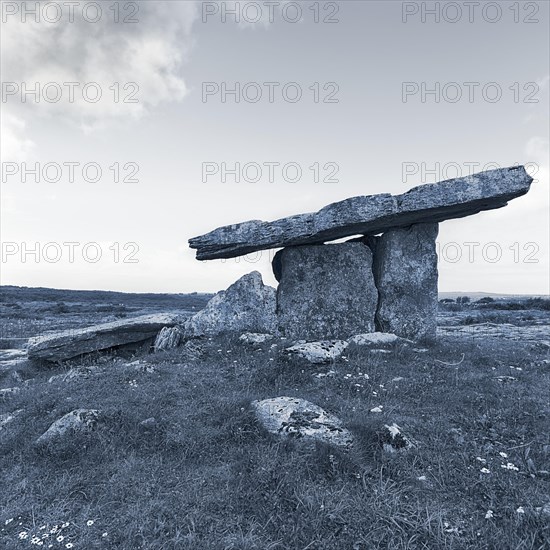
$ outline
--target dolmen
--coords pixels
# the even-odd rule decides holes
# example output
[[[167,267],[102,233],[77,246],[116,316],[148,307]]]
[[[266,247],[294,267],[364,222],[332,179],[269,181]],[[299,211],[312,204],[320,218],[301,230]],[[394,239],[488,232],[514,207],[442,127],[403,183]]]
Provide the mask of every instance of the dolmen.
[[[506,206],[508,201],[528,193],[532,180],[523,166],[514,166],[416,187],[401,195],[381,194],[354,197],[328,205],[317,212],[296,215],[269,222],[254,220],[218,228],[188,241],[198,260],[230,258],[272,248],[280,248],[271,262],[278,284],[274,300],[265,298],[271,293],[255,287],[254,294],[261,298],[262,303],[248,304],[243,312],[231,312],[241,330],[255,330],[258,326],[246,327],[247,311],[264,311],[263,322],[256,314],[248,315],[256,325],[272,326],[284,337],[308,340],[348,339],[355,335],[378,331],[417,341],[435,341],[438,279],[436,244],[439,222]],[[335,244],[329,242],[348,237],[348,241]],[[253,275],[257,287],[259,273]]]

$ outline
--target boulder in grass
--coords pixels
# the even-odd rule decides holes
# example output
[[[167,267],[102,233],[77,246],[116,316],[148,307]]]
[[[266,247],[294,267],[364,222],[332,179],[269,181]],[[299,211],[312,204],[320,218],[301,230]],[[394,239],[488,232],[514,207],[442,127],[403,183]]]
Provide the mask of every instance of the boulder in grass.
[[[97,427],[100,417],[100,411],[92,409],[77,409],[68,413],[54,422],[45,433],[40,436],[36,441],[36,446],[41,448],[58,446],[61,448],[68,444],[75,435],[85,435],[90,433]]]
[[[213,336],[226,333],[256,332],[263,333],[275,333],[277,328],[276,313],[276,292],[274,288],[263,284],[260,272],[255,271],[242,277],[225,290],[218,293],[208,302],[205,308],[188,319],[184,325],[184,334],[186,338]]]
[[[326,341],[301,343],[296,344],[284,350],[287,356],[300,358],[312,364],[320,364],[334,361],[339,358],[347,347],[348,343],[341,340],[330,340]]]
[[[258,420],[268,432],[278,436],[301,439],[308,441],[317,441],[348,448],[353,442],[353,436],[342,424],[341,420],[318,406],[304,399],[282,396],[253,402],[252,406]]]
[[[27,351],[29,358],[45,360],[53,362],[62,361],[80,356],[85,354],[152,340],[163,327],[176,325],[179,319],[177,315],[169,314],[156,314],[143,316],[90,326],[85,328],[67,330],[29,339]]]
[[[398,336],[392,333],[373,332],[371,333],[359,334],[354,336],[348,340],[349,344],[354,346],[381,349],[393,348],[394,347],[401,344],[405,345],[412,344],[412,341]]]
[[[264,333],[252,333],[248,332],[243,334],[239,337],[239,341],[245,344],[250,345],[256,345],[261,344],[273,339],[273,335]]]
[[[379,435],[381,443],[385,452],[392,453],[402,450],[409,450],[413,445],[411,440],[404,435],[401,428],[397,424],[393,423],[390,425],[384,425],[382,430]]]

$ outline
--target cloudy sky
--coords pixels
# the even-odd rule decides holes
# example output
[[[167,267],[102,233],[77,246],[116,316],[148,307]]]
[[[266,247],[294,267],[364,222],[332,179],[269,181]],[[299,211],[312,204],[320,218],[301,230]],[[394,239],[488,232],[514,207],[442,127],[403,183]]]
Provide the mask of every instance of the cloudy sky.
[[[252,219],[269,219],[316,210],[330,202],[353,196],[386,192],[401,193],[414,186],[500,166],[527,164],[535,180],[529,193],[499,210],[440,224],[440,291],[549,293],[549,4],[545,2],[404,2],[394,1],[284,2],[207,2],[177,1],[107,2],[73,4],[72,12],[61,2],[42,2],[37,14],[28,11],[36,2],[2,2],[1,55],[2,253],[1,284],[64,288],[164,292],[217,291],[255,268],[273,285],[269,253],[225,261],[197,262],[186,240],[225,224]],[[238,162],[241,169],[239,182],[232,171]]]

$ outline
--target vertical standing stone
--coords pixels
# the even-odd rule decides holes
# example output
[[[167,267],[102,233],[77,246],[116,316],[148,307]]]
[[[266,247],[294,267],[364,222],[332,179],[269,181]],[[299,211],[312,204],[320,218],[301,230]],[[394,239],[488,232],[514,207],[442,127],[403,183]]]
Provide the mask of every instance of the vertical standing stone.
[[[295,246],[286,248],[278,252],[273,259],[273,271],[279,283],[277,291],[277,309],[279,328],[283,335],[293,338],[313,340],[326,339],[346,339],[356,334],[374,331],[374,319],[377,301],[377,296],[372,269],[372,253],[369,247],[358,241],[338,244]]]
[[[435,241],[438,233],[438,223],[413,224],[407,228],[390,230],[377,238],[374,247],[374,274],[379,297],[376,319],[377,331],[390,332],[402,337],[420,341],[434,341],[436,336],[437,290],[438,271]]]

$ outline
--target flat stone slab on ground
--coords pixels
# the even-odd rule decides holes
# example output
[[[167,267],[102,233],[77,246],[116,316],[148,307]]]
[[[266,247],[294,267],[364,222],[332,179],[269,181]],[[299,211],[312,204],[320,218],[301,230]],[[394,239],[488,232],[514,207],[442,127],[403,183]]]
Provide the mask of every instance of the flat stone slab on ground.
[[[503,207],[510,200],[523,195],[529,191],[532,180],[523,166],[492,170],[464,177],[416,187],[401,195],[381,194],[355,197],[331,204],[314,213],[299,214],[271,222],[254,220],[218,228],[206,234],[189,240],[189,246],[197,251],[197,260],[204,260],[235,257],[261,250],[308,244],[315,244],[356,235],[374,235],[393,229],[419,223],[437,223],[448,219],[459,218],[487,210]]]
[[[253,401],[252,406],[258,420],[270,433],[281,436],[301,438],[308,440],[315,440],[348,448],[353,442],[353,435],[342,426],[341,420],[318,406],[304,399],[282,396],[258,401]]]
[[[176,325],[179,319],[177,315],[165,314],[143,316],[76,329],[62,331],[29,339],[27,351],[30,359],[41,359],[55,362],[70,359],[84,354],[108,349],[118,346],[146,341],[150,338],[154,338],[163,327]]]
[[[348,343],[355,346],[373,348],[384,348],[393,347],[399,344],[407,345],[413,343],[412,341],[398,336],[392,333],[372,332],[373,333],[358,334],[349,339]]]
[[[303,359],[312,364],[320,364],[330,362],[339,358],[347,347],[348,343],[341,340],[329,340],[325,341],[303,343],[299,343],[285,349],[285,353],[290,356],[294,356]]]

